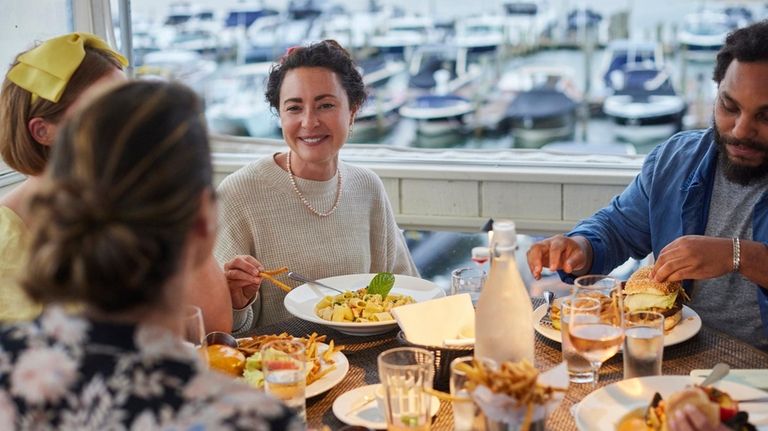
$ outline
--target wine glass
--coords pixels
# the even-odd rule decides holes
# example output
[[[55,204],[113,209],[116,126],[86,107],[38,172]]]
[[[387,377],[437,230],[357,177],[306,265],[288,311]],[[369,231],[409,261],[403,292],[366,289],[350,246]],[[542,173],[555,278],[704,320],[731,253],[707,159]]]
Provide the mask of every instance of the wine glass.
[[[572,306],[568,329],[571,345],[580,355],[588,360],[592,366],[594,373],[594,384],[598,384],[599,370],[603,362],[615,355],[618,351],[623,341],[624,335],[623,328],[624,314],[620,283],[614,278],[601,275],[586,275],[576,279],[571,300],[572,305],[582,298],[593,298],[600,302],[600,307],[576,307]]]
[[[207,344],[202,311],[199,307],[191,305],[185,305],[183,309],[183,331],[182,335],[183,339],[197,350],[204,364],[208,365]]]

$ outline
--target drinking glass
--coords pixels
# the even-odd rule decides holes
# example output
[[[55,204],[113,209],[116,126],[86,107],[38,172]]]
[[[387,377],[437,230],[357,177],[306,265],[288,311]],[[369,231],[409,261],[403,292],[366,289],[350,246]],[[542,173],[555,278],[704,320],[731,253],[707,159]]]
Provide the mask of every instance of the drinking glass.
[[[601,306],[597,309],[583,309],[571,306],[570,320],[567,325],[571,344],[578,353],[590,362],[594,371],[594,385],[599,381],[599,369],[604,361],[615,355],[622,343],[624,334],[623,328],[624,314],[620,283],[614,278],[601,275],[586,275],[576,279],[571,300],[573,302],[581,298],[594,298],[600,301]]]
[[[664,316],[660,313],[649,311],[637,311],[628,313],[625,317],[625,337],[623,349],[624,379],[628,378],[661,375],[662,362],[664,343]]]
[[[430,429],[431,416],[430,411],[431,397],[426,391],[432,388],[434,373],[434,358],[431,352],[424,349],[412,347],[405,347],[392,349],[382,352],[378,357],[378,367],[379,377],[385,390],[385,414],[388,431],[426,431]]]
[[[579,315],[590,314],[600,309],[601,304],[599,300],[595,298],[579,298],[572,302],[570,297],[561,300],[560,304],[561,310],[561,341],[562,355],[566,363],[570,381],[576,383],[592,383],[595,378],[595,371],[590,362],[576,351],[571,342],[569,331],[569,324],[573,307],[579,309]]]
[[[183,309],[183,331],[182,335],[183,339],[195,348],[206,366],[208,362],[206,335],[202,313],[202,311],[199,307],[191,305],[185,305]]]
[[[302,420],[306,421],[306,397],[305,393],[306,381],[306,375],[305,371],[306,363],[305,347],[300,341],[283,339],[269,342],[263,345],[261,350],[262,368],[264,375],[264,387],[266,392],[281,400],[289,407],[293,409]]]
[[[479,410],[477,406],[471,398],[469,393],[465,387],[468,380],[467,374],[458,367],[461,364],[473,365],[474,356],[464,356],[454,359],[450,364],[450,392],[454,397],[467,399],[464,401],[453,401],[452,404],[454,419],[454,429],[457,431],[471,431],[474,427],[474,422]]]
[[[451,274],[451,295],[466,293],[469,293],[473,304],[476,304],[487,277],[486,273],[483,269],[466,267],[453,270]]]

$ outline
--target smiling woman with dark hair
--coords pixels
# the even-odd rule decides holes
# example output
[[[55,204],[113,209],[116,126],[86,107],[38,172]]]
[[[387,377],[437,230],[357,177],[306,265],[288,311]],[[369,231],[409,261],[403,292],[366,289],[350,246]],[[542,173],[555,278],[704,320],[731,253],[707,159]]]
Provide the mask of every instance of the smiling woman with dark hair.
[[[345,274],[387,272],[418,275],[397,224],[381,180],[371,170],[346,164],[339,160],[339,152],[347,140],[355,117],[366,97],[363,81],[348,52],[333,40],[290,49],[272,69],[267,82],[266,98],[279,117],[287,150],[244,167],[224,180],[219,188],[222,210],[221,231],[214,255],[224,268],[234,308],[234,331],[245,332],[254,327],[281,321],[290,316],[282,304],[285,292],[270,284],[261,285],[260,270],[285,266],[314,279]]]
[[[132,82],[105,92],[65,122],[56,142],[48,171],[31,202],[31,247],[21,283],[30,296],[47,307],[36,321],[0,329],[0,425],[0,429],[275,429],[303,429],[282,403],[223,375],[208,371],[194,348],[181,340],[189,279],[210,256],[216,233],[216,214],[209,147],[200,99],[189,89],[181,85],[156,82]],[[83,303],[83,313],[68,316],[57,304],[71,302]]]

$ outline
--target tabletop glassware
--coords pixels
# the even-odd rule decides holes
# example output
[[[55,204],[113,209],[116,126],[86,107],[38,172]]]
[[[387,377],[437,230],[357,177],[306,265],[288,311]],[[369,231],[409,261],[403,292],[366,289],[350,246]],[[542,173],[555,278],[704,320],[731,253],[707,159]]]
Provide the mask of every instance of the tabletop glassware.
[[[590,362],[594,371],[594,384],[598,384],[599,376],[599,370],[603,362],[615,355],[618,351],[623,341],[624,335],[624,315],[621,285],[617,279],[602,275],[588,275],[576,278],[571,299],[572,303],[580,298],[594,298],[600,301],[601,306],[597,309],[586,309],[571,307],[570,320],[567,325],[571,344],[576,351]]]
[[[431,422],[431,395],[426,391],[432,388],[434,373],[434,356],[429,350],[413,347],[401,347],[387,350],[378,355],[378,370],[380,379],[385,391],[385,415],[388,431],[429,431]]]
[[[630,378],[661,375],[664,344],[664,316],[658,312],[646,311],[629,312],[625,317],[625,338],[623,348],[624,379]]]
[[[590,361],[583,357],[572,345],[569,333],[569,323],[571,318],[572,308],[580,309],[578,315],[590,314],[600,309],[601,305],[600,301],[595,298],[579,298],[572,302],[570,297],[560,300],[561,332],[561,347],[563,360],[566,362],[570,381],[574,383],[590,383],[594,382],[595,376],[595,371]]]
[[[293,409],[302,420],[306,421],[306,356],[304,344],[297,340],[279,339],[264,344],[261,349],[262,369],[264,376],[264,388],[266,392],[283,401],[288,407]]]
[[[487,274],[483,269],[479,268],[464,267],[456,269],[451,272],[451,295],[469,293],[473,304],[476,304],[486,280]]]
[[[199,307],[191,305],[185,305],[183,308],[182,339],[195,348],[206,366],[208,361],[206,334],[202,312]]]
[[[462,398],[465,400],[456,400],[452,402],[452,406],[454,418],[454,429],[457,431],[469,431],[474,429],[474,425],[479,409],[472,399],[466,387],[468,379],[466,372],[460,369],[459,365],[463,364],[472,365],[474,360],[474,356],[465,356],[454,359],[450,364],[450,379],[449,383],[451,395],[457,398]]]

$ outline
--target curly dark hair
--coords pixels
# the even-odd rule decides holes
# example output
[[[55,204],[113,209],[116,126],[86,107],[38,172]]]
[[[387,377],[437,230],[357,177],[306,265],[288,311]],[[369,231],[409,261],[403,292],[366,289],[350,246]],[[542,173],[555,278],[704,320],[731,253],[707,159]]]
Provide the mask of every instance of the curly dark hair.
[[[367,96],[362,77],[348,51],[334,40],[326,40],[309,45],[290,48],[286,53],[271,69],[267,81],[265,96],[272,109],[279,113],[279,99],[281,86],[287,72],[293,69],[303,67],[321,67],[331,70],[337,74],[348,97],[350,108],[354,110],[362,106]]]
[[[768,20],[763,20],[746,27],[742,28],[730,33],[727,37],[724,45],[717,54],[716,64],[714,69],[713,80],[719,85],[724,77],[729,66],[734,59],[743,62],[749,62],[768,61]]]

